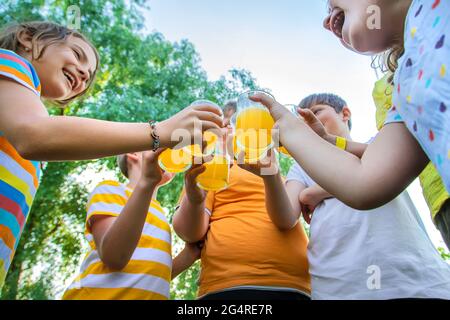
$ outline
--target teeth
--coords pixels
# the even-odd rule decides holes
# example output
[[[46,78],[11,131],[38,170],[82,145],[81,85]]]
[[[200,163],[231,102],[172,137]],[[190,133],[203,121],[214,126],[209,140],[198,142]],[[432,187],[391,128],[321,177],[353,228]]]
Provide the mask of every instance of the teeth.
[[[342,36],[342,30],[343,24],[345,17],[344,13],[343,12],[339,12],[341,13],[338,13],[334,21],[333,26],[333,30],[338,36]]]
[[[72,86],[74,82],[74,80],[70,74],[64,71],[65,72],[63,72],[65,76],[69,79],[69,81],[71,84]]]

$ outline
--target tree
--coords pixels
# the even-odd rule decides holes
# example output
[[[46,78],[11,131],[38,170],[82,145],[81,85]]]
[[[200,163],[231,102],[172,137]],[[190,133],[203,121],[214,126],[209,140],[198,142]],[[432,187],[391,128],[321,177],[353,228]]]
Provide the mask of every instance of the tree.
[[[81,12],[81,31],[88,36],[97,47],[101,57],[101,65],[96,82],[88,98],[73,103],[65,110],[51,108],[51,113],[82,116],[115,121],[144,122],[149,119],[162,120],[177,112],[196,99],[205,98],[221,103],[228,99],[236,96],[238,91],[257,88],[256,82],[249,72],[244,70],[232,70],[229,76],[224,76],[217,81],[211,82],[199,64],[200,58],[192,44],[185,40],[175,43],[168,42],[160,33],[144,34],[144,21],[140,12],[146,9],[144,0],[82,0],[77,3]],[[44,166],[42,180],[3,289],[1,299],[50,299],[60,296],[71,277],[76,274],[83,253],[87,248],[83,235],[86,203],[89,192],[98,181],[107,175],[121,179],[113,157],[96,161],[84,161],[67,163],[49,163]],[[29,0],[25,1],[12,1],[0,4],[0,27],[15,21],[48,20],[65,24],[67,9],[72,3],[67,0]],[[190,269],[174,283],[173,298],[194,298],[196,293],[196,279],[199,271],[198,267]],[[159,199],[172,215],[182,187],[182,177],[178,176],[170,185],[160,190]],[[177,249],[181,241],[176,238],[174,244]]]

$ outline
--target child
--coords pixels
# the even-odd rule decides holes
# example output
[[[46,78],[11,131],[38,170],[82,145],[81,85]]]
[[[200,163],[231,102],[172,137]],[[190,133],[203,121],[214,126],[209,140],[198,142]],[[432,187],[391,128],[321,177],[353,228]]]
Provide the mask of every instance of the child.
[[[132,153],[118,157],[119,166],[122,172],[130,181],[127,185],[112,181],[105,181],[99,184],[91,194],[87,209],[86,236],[91,248],[84,261],[79,275],[65,293],[63,299],[99,299],[103,300],[118,299],[157,300],[168,299],[170,280],[189,267],[199,258],[200,250],[197,246],[187,244],[185,248],[172,262],[171,249],[171,233],[169,224],[162,208],[156,198],[158,188],[171,180],[174,175],[161,171],[158,165],[157,158],[160,152],[147,151],[143,153]]]
[[[312,299],[371,299],[435,298],[450,299],[450,266],[443,261],[428,237],[418,214],[408,195],[404,193],[389,203],[377,209],[363,212],[351,208],[334,198],[313,181],[298,164],[294,164],[287,177],[286,188],[278,179],[265,177],[265,181],[278,180],[277,185],[273,186],[271,194],[274,203],[288,197],[287,204],[283,202],[277,203],[285,209],[269,212],[274,223],[280,226],[295,222],[305,207],[314,212],[311,223],[308,256],[311,277]],[[328,133],[351,140],[350,131],[350,111],[343,100],[335,95],[320,94],[308,97],[300,103],[301,108],[306,108],[316,114]],[[258,171],[261,165],[257,165],[249,166],[251,171]],[[273,210],[276,206],[267,208]]]
[[[441,1],[431,2],[416,0],[378,0],[330,0],[330,16],[325,21],[325,26],[338,36],[345,45],[358,52],[377,53],[390,48],[395,52],[401,52],[401,46],[405,46],[405,52],[398,62],[399,67],[395,74],[395,87],[392,112],[383,128],[364,153],[361,159],[326,143],[311,130],[307,124],[297,119],[281,105],[266,95],[257,95],[253,99],[266,105],[277,122],[276,127],[280,129],[280,139],[283,145],[313,180],[344,203],[354,208],[366,210],[382,206],[396,197],[421,173],[430,160],[434,163],[441,176],[448,191],[450,191],[450,127],[450,113],[447,109],[450,104],[450,81],[446,68],[450,46],[450,41],[446,40],[450,18],[450,1]],[[381,28],[372,30],[367,27],[367,6],[377,3],[383,15]],[[345,140],[337,139],[338,143],[345,144]]]
[[[204,169],[203,165],[192,167],[185,177],[185,186],[186,192],[174,217],[173,224],[175,232],[185,241],[194,242],[205,239],[205,243],[201,255],[201,275],[199,281],[199,295],[200,299],[225,300],[249,299],[257,300],[293,299],[298,300],[309,299],[310,283],[306,253],[308,239],[301,225],[289,226],[289,230],[279,229],[272,223],[266,208],[271,205],[272,199],[263,179],[248,172],[233,164],[230,171],[228,188],[222,191],[206,193],[198,188],[195,179]],[[231,147],[229,156],[233,156]],[[228,135],[229,141],[234,137]]]
[[[236,113],[237,109],[237,102],[234,100],[230,100],[225,104],[223,108],[224,120],[224,126],[228,126],[231,125],[231,120],[232,116]]]
[[[195,123],[201,123],[203,129],[222,127],[221,109],[211,106],[203,106],[189,107],[171,118],[155,125],[146,123],[119,123],[74,117],[58,116],[50,117],[40,98],[64,105],[86,93],[93,81],[99,65],[98,55],[93,45],[79,32],[48,22],[31,22],[14,25],[0,32],[0,290],[2,286],[16,248],[39,183],[40,168],[37,160],[47,161],[91,159],[126,153],[174,146],[178,141],[171,141],[171,132],[178,128],[185,129],[193,133]]]
[[[424,199],[425,199],[431,213],[432,219],[436,227],[440,232],[448,248],[450,248],[450,227],[447,222],[450,221],[450,196],[445,187],[436,169],[432,163],[429,163],[419,177],[423,192]],[[376,116],[377,127],[379,131],[383,126],[388,112],[391,106],[392,94],[393,89],[391,84],[389,84],[388,80],[390,76],[389,73],[376,82],[373,92],[374,101],[377,109]]]

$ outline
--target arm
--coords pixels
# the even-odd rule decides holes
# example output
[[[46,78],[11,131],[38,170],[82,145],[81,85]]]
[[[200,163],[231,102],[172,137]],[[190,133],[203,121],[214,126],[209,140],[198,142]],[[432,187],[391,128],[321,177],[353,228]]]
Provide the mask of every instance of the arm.
[[[210,217],[205,211],[205,206],[206,192],[198,188],[195,181],[197,176],[206,170],[204,166],[194,166],[185,174],[185,185],[186,193],[182,200],[179,208],[176,212],[173,219],[173,228],[180,238],[189,243],[194,243],[203,239],[208,231]]]
[[[30,90],[16,83],[0,77],[0,127],[7,138],[22,157],[32,160],[54,161],[61,160],[74,160],[91,159],[152,149],[153,140],[150,136],[150,129],[148,123],[122,123],[66,116],[58,116],[50,117],[45,107],[36,95]],[[194,136],[194,123],[202,123],[202,130],[221,127],[222,121],[219,115],[221,111],[210,105],[190,107],[185,109],[169,119],[157,124],[157,132],[160,136],[161,147],[171,147],[179,143],[171,140],[172,132],[176,129],[185,129]]]
[[[429,161],[418,143],[402,123],[395,123],[384,126],[372,144],[369,145],[361,159],[352,154],[334,147],[321,138],[304,122],[296,118],[281,105],[272,99],[263,95],[255,96],[251,98],[266,105],[277,122],[274,128],[279,128],[281,141],[292,156],[311,177],[315,181],[337,198],[351,207],[362,210],[369,210],[385,204],[393,199],[403,191],[420,173]],[[297,144],[301,140],[301,147]]]
[[[201,246],[197,243],[190,244],[186,243],[184,248],[173,260],[172,275],[172,279],[176,278],[180,274],[189,268],[194,262],[200,258],[201,252]]]
[[[263,177],[264,181],[266,195],[270,195],[270,197],[266,197],[266,208],[273,223],[281,230],[291,230],[298,222],[300,210],[296,211],[293,207],[280,174],[278,172],[276,175]]]
[[[303,117],[304,121],[309,125],[312,130],[322,138],[331,144],[335,146],[337,137],[338,136],[332,135],[327,132],[325,127],[310,109],[303,109],[299,108],[298,110],[299,114]],[[360,143],[348,140],[345,151],[353,154],[359,158],[362,157],[368,145],[363,143]]]
[[[302,213],[305,221],[309,224],[311,223],[312,216],[318,204],[319,204],[326,199],[331,198],[333,196],[318,185],[314,185],[307,188],[302,191],[299,195],[298,199],[300,204],[302,208]]]
[[[361,143],[349,140],[347,140],[347,144],[345,150],[345,151],[350,153],[354,155],[359,158],[361,158],[367,148],[368,144]],[[336,136],[329,134],[323,138],[328,142],[334,146],[336,145]]]
[[[271,196],[266,196],[265,199],[266,209],[273,223],[281,230],[290,230],[297,224],[300,213],[299,206],[293,206],[277,166],[275,154],[271,151],[268,157],[254,164],[247,164],[243,162],[244,152],[240,152],[238,162],[240,167],[254,174],[259,176],[263,179],[265,188],[265,194]]]
[[[101,260],[105,265],[114,270],[122,270],[128,263],[139,242],[146,219],[151,200],[155,189],[161,179],[161,174],[160,170],[157,166],[157,158],[160,152],[156,153],[146,151],[143,155],[144,163],[148,165],[147,168],[143,169],[143,174],[128,201],[118,217],[103,217],[99,216],[91,218],[91,229]],[[148,172],[146,175],[144,171]]]

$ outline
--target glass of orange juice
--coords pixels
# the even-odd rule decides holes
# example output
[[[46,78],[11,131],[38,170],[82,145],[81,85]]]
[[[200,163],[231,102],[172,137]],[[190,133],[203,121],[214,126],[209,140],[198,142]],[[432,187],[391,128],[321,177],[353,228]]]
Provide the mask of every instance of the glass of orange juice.
[[[285,107],[293,114],[298,117],[299,116],[297,110],[298,106],[294,104],[286,104]],[[278,149],[279,153],[288,157],[290,157],[290,155],[288,151],[287,151],[285,147],[281,146],[279,146]]]
[[[260,103],[255,102],[249,99],[249,96],[259,93],[263,93],[271,96],[270,94],[263,91],[250,91],[242,94],[238,97],[235,130],[237,148],[245,153],[244,162],[255,162],[263,158],[267,153],[267,151],[273,147],[273,143],[271,134],[274,124],[274,120],[266,107]]]
[[[203,141],[194,141],[194,144],[186,147],[184,149],[186,153],[195,158],[199,158],[203,157],[208,156],[214,153],[215,149],[215,145],[217,140],[217,135],[209,130],[203,133]],[[206,105],[212,105],[220,108],[218,105],[211,101],[207,100],[198,100],[191,103],[191,106]],[[206,146],[203,146],[203,142],[206,142]]]
[[[197,177],[197,183],[198,187],[204,190],[209,191],[219,191],[227,188],[229,184],[229,177],[230,165],[231,161],[229,156],[228,156],[226,144],[226,134],[222,137],[217,137],[214,151],[212,160],[204,163],[205,171]]]
[[[192,165],[192,157],[187,153],[186,153],[184,149],[166,149],[159,155],[158,159],[158,163],[161,169],[168,172],[173,173],[181,173],[187,171]]]

